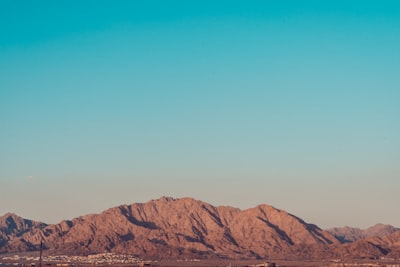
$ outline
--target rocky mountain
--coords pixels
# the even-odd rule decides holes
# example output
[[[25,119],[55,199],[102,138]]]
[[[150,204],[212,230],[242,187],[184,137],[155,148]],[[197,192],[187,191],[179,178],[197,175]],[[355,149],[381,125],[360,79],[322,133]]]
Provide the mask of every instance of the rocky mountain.
[[[11,241],[34,229],[41,229],[47,226],[47,225],[43,223],[25,219],[16,215],[12,213],[8,213],[0,217],[0,247],[3,247]]]
[[[137,203],[130,205],[123,205],[109,209],[99,214],[92,214],[50,225],[34,222],[9,214],[1,217],[0,224],[3,241],[0,245],[0,253],[13,253],[38,250],[42,239],[46,254],[85,255],[95,253],[111,252],[133,254],[145,259],[190,258],[272,259],[306,259],[392,257],[400,257],[400,231],[383,236],[384,229],[390,229],[378,225],[367,231],[371,236],[351,243],[341,243],[332,233],[338,236],[343,233],[337,229],[331,233],[323,230],[315,225],[307,223],[294,215],[267,205],[260,205],[251,209],[241,210],[233,207],[221,206],[216,207],[204,202],[190,198],[177,199],[165,197],[145,203]],[[348,239],[350,235],[343,235]]]
[[[346,226],[347,227],[340,227],[328,229],[326,230],[335,236],[335,237],[343,243],[347,243],[371,237],[383,237],[391,234],[395,232],[400,230],[400,228],[397,228],[391,225],[381,224],[377,224],[373,226],[366,229],[355,228]]]
[[[260,205],[254,208],[243,210],[226,206],[215,207],[207,203],[189,198],[176,199],[164,197],[157,200],[112,208],[99,214],[88,215],[41,228],[35,228],[4,244],[0,248],[0,252],[14,252],[38,249],[40,240],[44,239],[44,245],[48,253],[86,254],[103,252],[130,253],[146,258],[177,258],[181,257],[224,258],[281,258],[316,257],[331,246],[339,243],[333,235],[286,212],[267,205]]]
[[[336,255],[341,258],[370,258],[375,259],[383,257],[390,258],[400,258],[400,231],[395,231],[394,233],[381,237],[375,236],[357,240],[351,243],[345,243],[337,248],[335,253],[337,253]]]

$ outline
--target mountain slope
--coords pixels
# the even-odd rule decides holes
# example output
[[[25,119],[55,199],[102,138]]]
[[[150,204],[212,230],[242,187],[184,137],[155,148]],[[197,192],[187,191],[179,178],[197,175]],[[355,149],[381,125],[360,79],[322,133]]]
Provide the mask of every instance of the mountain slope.
[[[40,229],[34,229],[0,248],[1,252],[21,251],[37,248],[42,238],[48,251],[54,253],[85,254],[109,251],[119,253],[131,253],[146,258],[163,258],[198,257],[209,258],[218,257],[241,258],[272,258],[283,257],[288,258],[317,257],[331,246],[339,243],[334,236],[314,225],[309,224],[290,214],[267,205],[261,205],[254,208],[245,210],[229,207],[215,207],[207,203],[189,198],[176,199],[164,197],[157,200],[112,208],[101,213],[84,216]]]
[[[0,217],[0,247],[4,246],[9,243],[9,241],[14,239],[34,229],[39,229],[43,228],[48,225],[43,223],[25,219],[15,214],[11,213],[8,213]]]
[[[382,257],[391,258],[400,258],[400,231],[397,231],[389,235],[386,235],[382,237],[375,236],[362,239],[355,241],[351,243],[346,243],[338,247],[335,251],[339,257],[344,258],[370,258],[377,259]]]
[[[355,228],[346,226],[347,227],[340,227],[328,229],[326,230],[331,233],[343,243],[347,243],[371,237],[381,237],[389,235],[395,232],[400,230],[400,228],[397,228],[391,225],[381,224],[377,224],[373,226],[366,229]]]

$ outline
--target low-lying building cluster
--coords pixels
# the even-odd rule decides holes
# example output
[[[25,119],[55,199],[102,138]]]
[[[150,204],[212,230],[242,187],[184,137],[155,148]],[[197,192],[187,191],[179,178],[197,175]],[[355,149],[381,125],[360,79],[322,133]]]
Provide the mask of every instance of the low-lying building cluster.
[[[126,264],[139,266],[148,265],[141,259],[133,255],[127,254],[102,253],[100,254],[96,254],[85,256],[54,255],[44,256],[42,259],[43,264],[46,265],[66,266],[75,265],[113,265],[111,264],[122,265]],[[31,266],[35,266],[37,262],[39,262],[39,257],[34,257],[14,255],[15,256],[5,256],[1,258],[1,260],[10,263],[27,263],[31,262]]]

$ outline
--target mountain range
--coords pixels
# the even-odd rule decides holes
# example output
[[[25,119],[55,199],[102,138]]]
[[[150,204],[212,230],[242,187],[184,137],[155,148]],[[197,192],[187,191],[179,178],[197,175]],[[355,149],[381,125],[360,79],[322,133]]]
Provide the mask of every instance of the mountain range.
[[[92,214],[62,221],[57,224],[47,224],[25,219],[10,213],[0,217],[0,253],[20,253],[38,250],[42,240],[46,254],[86,255],[96,253],[110,252],[133,254],[146,259],[208,258],[253,259],[307,259],[400,257],[400,230],[390,225],[378,225],[364,230],[347,227],[324,230],[289,213],[268,205],[262,205],[244,210],[227,206],[214,206],[205,202],[189,198],[174,199],[168,196],[144,203],[137,203],[111,208],[99,214]]]
[[[346,226],[347,227],[338,227],[332,228],[327,230],[343,243],[350,243],[359,240],[371,237],[383,237],[391,234],[395,232],[400,230],[400,229],[390,225],[381,224],[377,224],[373,226],[366,229],[355,228]]]

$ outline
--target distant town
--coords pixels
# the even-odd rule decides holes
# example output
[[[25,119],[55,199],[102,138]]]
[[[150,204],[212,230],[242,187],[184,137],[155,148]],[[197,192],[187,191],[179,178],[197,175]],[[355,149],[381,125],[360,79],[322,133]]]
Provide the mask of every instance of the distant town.
[[[133,255],[127,254],[103,253],[84,256],[50,255],[41,258],[37,256],[15,255],[8,255],[0,256],[0,266],[35,267],[55,266],[59,267],[96,266],[183,266],[217,266],[240,267],[295,267],[299,266],[306,267],[377,267],[400,267],[400,263],[380,260],[357,262],[346,262],[339,260],[330,260],[323,262],[294,262],[286,261],[270,262],[252,263],[244,261],[238,262],[211,261],[207,260],[193,259],[170,261],[166,263],[155,261],[147,261]]]
[[[118,265],[141,266],[147,266],[151,265],[151,262],[145,261],[135,256],[127,254],[103,253],[99,254],[95,254],[86,256],[78,256],[56,255],[43,256],[42,261],[43,266],[69,266],[92,265]],[[0,257],[1,262],[0,263],[2,265],[9,265],[22,266],[39,267],[40,261],[40,257],[24,256],[15,255],[11,256],[6,256]]]

